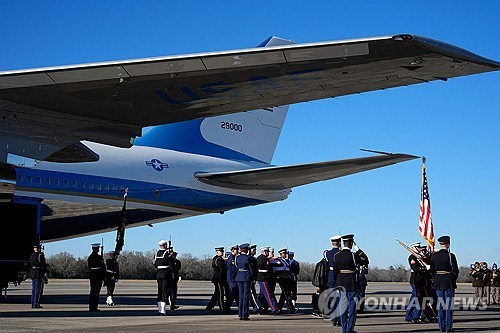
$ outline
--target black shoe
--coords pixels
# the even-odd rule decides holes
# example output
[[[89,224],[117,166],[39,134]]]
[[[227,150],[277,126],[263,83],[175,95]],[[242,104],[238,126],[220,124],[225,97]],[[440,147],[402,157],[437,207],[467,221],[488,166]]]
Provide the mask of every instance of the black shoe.
[[[206,310],[211,313],[214,313],[214,309],[212,308],[206,307]]]
[[[98,309],[90,309],[89,312],[99,312],[102,310]]]
[[[39,305],[37,306],[35,307],[37,308],[44,308],[40,305]]]
[[[249,317],[245,317],[243,318],[241,319],[245,321],[247,321],[251,319]]]
[[[178,306],[171,306],[170,309],[173,310],[177,309],[180,307]]]

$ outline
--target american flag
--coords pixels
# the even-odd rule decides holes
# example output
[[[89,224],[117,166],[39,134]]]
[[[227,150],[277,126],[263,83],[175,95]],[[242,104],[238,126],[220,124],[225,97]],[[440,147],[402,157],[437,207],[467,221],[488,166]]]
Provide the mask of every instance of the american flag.
[[[430,199],[426,174],[425,163],[422,168],[422,182],[421,195],[420,206],[419,227],[419,231],[422,237],[427,241],[430,248],[434,251],[434,246],[435,242],[433,228]]]

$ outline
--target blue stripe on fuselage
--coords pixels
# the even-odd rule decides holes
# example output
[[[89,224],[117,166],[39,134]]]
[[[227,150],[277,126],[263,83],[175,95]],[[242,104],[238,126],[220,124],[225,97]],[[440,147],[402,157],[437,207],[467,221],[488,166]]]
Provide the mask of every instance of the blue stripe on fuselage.
[[[16,188],[20,190],[24,188],[35,189],[41,192],[47,191],[69,195],[82,196],[103,196],[112,199],[121,200],[124,188],[128,188],[128,198],[166,205],[177,206],[195,210],[206,210],[215,212],[264,203],[267,201],[242,197],[162,184],[125,179],[61,172],[24,168],[16,168],[17,179]]]

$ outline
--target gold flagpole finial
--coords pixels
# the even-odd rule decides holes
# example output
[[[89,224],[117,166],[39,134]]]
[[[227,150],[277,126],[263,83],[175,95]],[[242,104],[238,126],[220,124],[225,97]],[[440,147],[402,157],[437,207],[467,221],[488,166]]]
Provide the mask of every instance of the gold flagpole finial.
[[[426,162],[426,158],[424,155],[422,158],[422,163],[425,164]]]

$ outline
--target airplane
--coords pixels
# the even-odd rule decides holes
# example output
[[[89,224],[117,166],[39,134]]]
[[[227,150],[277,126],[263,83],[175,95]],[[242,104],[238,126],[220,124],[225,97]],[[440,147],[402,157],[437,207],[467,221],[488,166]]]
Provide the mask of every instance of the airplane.
[[[271,162],[290,104],[410,85],[499,70],[500,63],[443,42],[410,34],[304,44],[299,44],[277,37],[270,37],[254,48],[238,50],[8,71],[0,72],[0,206],[4,216],[16,215],[16,223],[4,223],[2,231],[9,235],[0,249],[1,281],[19,281],[20,265],[30,254],[30,243],[35,240],[47,242],[114,230],[121,212],[124,194],[127,190],[126,227],[133,227],[267,203],[286,199],[294,187],[345,176],[415,159],[417,156],[399,153],[381,153],[374,156],[296,165],[276,166]]]

